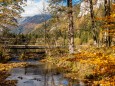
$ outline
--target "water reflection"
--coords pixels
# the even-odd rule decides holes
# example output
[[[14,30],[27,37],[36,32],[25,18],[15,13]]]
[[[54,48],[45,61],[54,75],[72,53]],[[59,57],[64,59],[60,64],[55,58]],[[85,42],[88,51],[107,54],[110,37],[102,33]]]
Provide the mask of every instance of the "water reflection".
[[[47,70],[43,64],[34,64],[33,66],[33,64],[29,66],[24,68],[15,68],[10,71],[11,75],[11,76],[8,77],[7,80],[18,80],[17,86],[70,86],[68,80],[63,78],[62,75],[63,74],[55,74],[54,71],[48,70]],[[76,85],[70,85],[73,86],[85,86],[81,83]]]

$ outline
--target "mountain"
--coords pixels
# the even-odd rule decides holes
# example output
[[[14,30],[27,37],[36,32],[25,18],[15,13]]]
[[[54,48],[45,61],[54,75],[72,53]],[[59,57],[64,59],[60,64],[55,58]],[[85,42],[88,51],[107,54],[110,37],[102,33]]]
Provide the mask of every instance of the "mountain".
[[[46,20],[46,21],[51,18],[51,15],[47,14],[39,14],[41,15],[37,15],[30,17],[21,18],[17,21],[19,21],[19,27],[18,28],[13,30],[13,32],[18,34],[21,33],[27,34],[28,33],[33,32],[34,29],[35,31],[35,27],[38,26]],[[80,12],[78,11],[77,10],[78,16],[76,16],[80,18],[83,17],[85,15],[89,14],[90,10],[90,3],[86,0],[87,1],[82,1],[79,7]],[[104,0],[99,1],[101,0],[93,0],[96,2],[93,2],[93,5],[94,9],[99,9],[100,6],[104,4]],[[80,21],[79,23],[81,23]]]
[[[90,2],[87,0],[85,0],[81,2],[80,7],[80,11],[78,17],[82,17],[90,13]],[[95,9],[99,9],[101,5],[104,5],[104,0],[93,0],[93,8]]]
[[[18,34],[21,33],[26,34],[32,32],[33,29],[34,31],[35,26],[37,26],[39,24],[44,23],[42,22],[46,21],[51,18],[51,15],[45,14],[40,14],[42,15],[37,15],[30,17],[26,17],[18,19],[19,25],[20,26],[12,31],[13,32]]]
[[[20,22],[20,24],[33,23],[38,24],[44,22],[46,20],[50,19],[51,17],[51,15],[45,14],[40,14],[42,15],[37,15],[30,17],[23,18],[24,20]]]

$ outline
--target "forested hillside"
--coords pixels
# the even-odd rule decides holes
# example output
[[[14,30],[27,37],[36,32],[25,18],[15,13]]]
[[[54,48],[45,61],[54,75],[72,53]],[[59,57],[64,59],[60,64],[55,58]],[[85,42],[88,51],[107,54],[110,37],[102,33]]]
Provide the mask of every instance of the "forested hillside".
[[[87,44],[93,44],[93,34],[91,29],[92,25],[90,14],[90,10],[89,12],[87,12],[87,8],[89,11],[90,7],[87,7],[87,4],[89,4],[89,1],[88,3],[84,1],[85,2],[82,2],[78,4],[73,6],[73,13],[74,21],[73,19],[74,29],[75,45],[78,44],[76,45]],[[56,40],[54,37],[53,39],[57,41],[61,39],[63,40],[65,36],[67,39],[68,34],[67,29],[68,31],[68,24],[67,20],[68,14],[67,16],[66,8],[62,6],[62,7],[58,8],[60,9],[56,9],[56,11],[57,13],[57,10],[59,10],[57,14],[54,12],[55,13],[50,12],[52,13],[52,18],[46,22],[46,24],[47,36],[49,33],[49,37],[51,34],[55,34],[56,37],[57,35]],[[95,16],[96,17],[99,18],[103,16],[104,16],[104,3],[102,2],[99,3],[93,2],[95,8],[94,9],[94,14]],[[30,32],[38,35],[44,35],[44,31],[45,27],[44,28],[44,23],[43,23],[36,25],[36,26],[32,32]],[[101,33],[100,32],[102,29],[101,24],[104,23],[97,20],[96,19],[95,17],[95,19],[96,21],[95,22],[99,35],[97,33],[98,37],[100,34],[101,37]],[[86,3],[86,7],[81,7],[83,6],[81,5],[85,6]],[[99,42],[101,39],[103,38],[99,38]],[[59,33],[57,32],[60,32],[60,35],[58,35]],[[52,7],[53,8],[55,9],[56,8]],[[63,43],[64,42],[60,43],[63,44]]]
[[[37,15],[30,17],[26,17],[20,18],[18,19],[19,25],[18,27],[13,30],[11,29],[12,32],[17,33],[21,33],[26,34],[31,33],[36,26],[44,22],[45,21],[49,20],[51,17],[51,16],[52,15],[48,14],[43,15],[45,14],[39,14],[41,15]]]

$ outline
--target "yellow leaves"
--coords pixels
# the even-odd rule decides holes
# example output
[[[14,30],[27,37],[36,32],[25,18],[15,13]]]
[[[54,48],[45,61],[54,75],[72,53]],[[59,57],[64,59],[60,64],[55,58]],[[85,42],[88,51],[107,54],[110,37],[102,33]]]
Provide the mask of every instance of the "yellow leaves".
[[[79,65],[75,62],[74,62],[71,67],[71,71],[73,72],[77,72],[77,70],[80,69],[76,66]]]
[[[115,14],[112,14],[111,17],[115,17]]]
[[[104,24],[114,24],[115,20],[115,16],[114,18],[115,13],[109,16],[99,18],[95,18],[95,20],[100,21],[104,22],[103,23],[102,27],[106,25]]]
[[[3,2],[3,0],[0,0],[0,2]]]
[[[108,77],[105,78],[97,82],[94,83],[102,83],[99,85],[104,86],[115,86],[115,81],[114,83],[115,77],[110,78]]]
[[[103,22],[102,23],[101,28],[106,29],[108,28],[109,30],[108,31],[106,30],[102,31],[105,33],[105,32],[109,34],[109,36],[114,37],[115,33],[114,26],[115,28],[115,5],[113,4],[112,3],[112,7],[111,10],[112,8],[110,16],[101,17],[95,18],[95,20]],[[112,28],[112,32],[111,30]],[[114,30],[114,31],[113,32],[113,30]]]
[[[98,49],[100,48],[96,49],[92,48],[93,49],[88,48],[88,50],[83,51],[79,53],[74,54],[72,57],[65,57],[55,58],[49,57],[47,61],[54,64],[59,68],[64,71],[64,76],[67,78],[76,80],[77,79],[85,79],[89,80],[89,79],[85,77],[88,75],[92,75],[95,76],[91,79],[94,85],[107,86],[114,86],[115,84],[114,79],[115,81],[115,74],[114,76],[115,70],[115,55],[111,53],[112,54],[107,54],[107,52],[113,51],[104,48]],[[111,49],[112,49],[115,47],[113,46]],[[99,80],[97,81],[94,80]]]
[[[68,78],[74,80],[72,79],[76,80],[79,78],[77,78],[78,74],[76,73],[68,73],[63,76],[66,78]]]
[[[26,66],[26,63],[15,63],[3,64],[0,63],[0,71],[8,71],[13,68],[15,67],[19,67],[20,66],[21,67]]]
[[[99,75],[102,74],[100,75],[105,75],[114,73],[115,71],[114,67],[115,69],[115,58],[113,56],[109,55],[110,56],[102,55],[101,55],[97,53],[95,56],[95,58],[88,60],[88,63],[86,64],[90,64],[95,65],[94,72],[95,73]],[[107,81],[104,82],[100,81],[101,85],[104,86],[110,86],[110,83],[107,83]],[[86,60],[86,62],[87,62],[87,61]],[[111,79],[111,78],[110,77],[110,79]],[[112,86],[112,85],[111,84],[111,86]],[[113,86],[114,86],[114,85],[113,84]]]

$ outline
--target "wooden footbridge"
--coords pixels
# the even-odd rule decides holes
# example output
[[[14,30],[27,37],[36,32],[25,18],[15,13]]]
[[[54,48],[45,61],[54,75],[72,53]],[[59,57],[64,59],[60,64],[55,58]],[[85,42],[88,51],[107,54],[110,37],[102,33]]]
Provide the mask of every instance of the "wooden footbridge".
[[[44,45],[8,45],[4,46],[4,48],[9,49],[48,49],[59,48],[63,46],[56,46],[52,45],[48,46]]]
[[[56,48],[57,49],[64,48],[64,46],[60,45],[55,46],[57,45],[47,45],[46,43],[46,46],[44,42],[42,43],[39,41],[35,42],[37,41],[33,42],[34,41],[29,42],[17,43],[19,42],[15,43],[15,38],[9,39],[1,38],[0,43],[3,45],[1,46],[0,46],[3,50],[5,52],[14,57],[21,54],[22,53],[26,54],[24,55],[29,55],[31,58],[31,55],[35,56],[33,55],[39,55],[39,57],[45,54],[46,53],[47,53],[51,50],[55,49]]]
[[[0,43],[4,44],[3,45],[2,47],[5,49],[46,49],[59,48],[63,48],[63,46],[57,45],[58,46],[54,45],[45,45],[44,43],[42,44],[40,43],[39,45],[39,41],[41,40],[40,38],[38,42],[32,43],[34,42],[28,42],[31,44],[29,44],[26,42],[25,42],[22,44],[18,43],[20,44],[14,44],[10,43],[11,41],[10,40],[14,41],[17,39],[15,38],[6,38],[2,37],[4,38],[0,38],[1,39]],[[37,43],[37,44],[36,45],[36,43]]]

